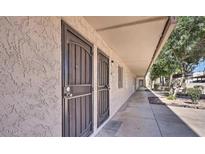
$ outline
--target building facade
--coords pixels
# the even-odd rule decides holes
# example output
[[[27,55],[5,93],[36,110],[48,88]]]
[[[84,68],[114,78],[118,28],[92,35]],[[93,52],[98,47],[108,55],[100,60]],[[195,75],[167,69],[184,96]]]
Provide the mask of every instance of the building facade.
[[[98,31],[89,19],[84,17],[0,17],[0,113],[0,136],[86,136],[95,135],[100,129],[116,112],[123,104],[135,91],[135,87],[136,73],[129,66],[127,60],[120,55]],[[161,24],[158,30],[160,35],[163,31],[168,17]],[[146,70],[149,64],[152,60],[155,50],[150,51],[151,58],[147,60]],[[158,38],[152,37],[158,41],[155,41],[153,49],[155,49],[158,43],[160,36]],[[101,94],[99,93],[104,90],[99,88],[103,85],[107,92]],[[162,37],[168,38],[172,28],[169,27],[169,33]],[[74,58],[70,58],[73,53]],[[71,85],[71,79],[73,79],[73,83]],[[100,123],[99,118],[102,118]]]

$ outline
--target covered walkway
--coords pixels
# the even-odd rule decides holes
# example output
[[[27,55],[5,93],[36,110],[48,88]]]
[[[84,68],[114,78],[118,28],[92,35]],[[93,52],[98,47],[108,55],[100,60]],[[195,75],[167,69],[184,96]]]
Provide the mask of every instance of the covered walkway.
[[[184,137],[205,136],[205,121],[203,117],[205,117],[205,110],[200,110],[183,108],[179,107],[168,107],[164,105],[157,105],[149,104],[148,97],[153,95],[153,93],[142,90],[133,94],[124,105],[116,114],[101,130],[96,136],[101,137],[111,137],[115,136],[124,137],[156,137],[165,136],[170,137],[176,137],[180,136]]]

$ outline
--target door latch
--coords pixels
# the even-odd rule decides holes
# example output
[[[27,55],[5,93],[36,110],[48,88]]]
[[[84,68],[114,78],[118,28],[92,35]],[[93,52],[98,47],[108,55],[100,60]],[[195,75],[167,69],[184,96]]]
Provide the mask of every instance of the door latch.
[[[64,96],[68,97],[72,97],[72,95],[70,87],[68,86],[69,87],[64,87]]]

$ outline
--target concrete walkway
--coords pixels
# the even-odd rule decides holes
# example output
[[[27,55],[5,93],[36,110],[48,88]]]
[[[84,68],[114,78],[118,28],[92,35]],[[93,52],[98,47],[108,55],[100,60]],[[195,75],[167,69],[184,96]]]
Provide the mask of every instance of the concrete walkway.
[[[182,136],[184,137],[205,136],[205,110],[190,109],[179,107],[168,107],[164,105],[157,105],[149,104],[147,97],[154,94],[143,90],[142,91],[138,91],[132,95],[119,111],[116,114],[101,130],[96,136],[99,137],[112,137],[116,136],[123,137],[158,137],[165,136],[169,137],[170,136],[177,137]]]

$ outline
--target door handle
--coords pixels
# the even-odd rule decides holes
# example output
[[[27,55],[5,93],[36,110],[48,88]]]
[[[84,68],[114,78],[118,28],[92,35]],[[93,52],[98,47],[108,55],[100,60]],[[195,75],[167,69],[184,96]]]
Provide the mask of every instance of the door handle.
[[[70,93],[65,93],[64,97],[65,96],[66,97],[70,97],[74,96]]]
[[[67,97],[72,97],[72,95],[70,87],[68,86],[69,87],[65,87],[64,90],[64,95]]]
[[[105,89],[106,87],[109,91],[110,89],[109,85],[105,85]]]
[[[69,95],[68,93],[69,97],[73,97],[72,96],[71,92]]]

